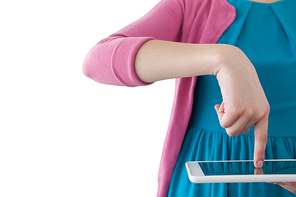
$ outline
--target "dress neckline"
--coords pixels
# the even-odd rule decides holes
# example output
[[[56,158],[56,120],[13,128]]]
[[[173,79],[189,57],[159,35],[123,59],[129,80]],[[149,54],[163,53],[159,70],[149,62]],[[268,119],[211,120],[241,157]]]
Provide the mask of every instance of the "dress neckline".
[[[271,5],[277,3],[285,1],[283,0],[279,0],[274,2],[268,3],[261,2],[250,0],[246,0],[253,3],[267,5]]]

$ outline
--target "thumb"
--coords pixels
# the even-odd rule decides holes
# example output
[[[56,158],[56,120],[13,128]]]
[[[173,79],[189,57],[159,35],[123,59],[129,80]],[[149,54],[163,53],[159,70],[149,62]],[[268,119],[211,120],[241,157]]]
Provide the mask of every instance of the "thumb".
[[[221,105],[220,104],[216,104],[214,107],[218,115],[218,113],[219,109]]]
[[[221,106],[220,104],[216,104],[215,107],[215,109],[217,113],[219,120],[221,120],[221,119],[224,114],[224,102],[222,102]]]
[[[254,157],[254,164],[256,168],[261,168],[263,164],[265,151],[267,140],[268,119],[268,116],[266,115],[259,121],[255,124],[254,129],[255,138]]]

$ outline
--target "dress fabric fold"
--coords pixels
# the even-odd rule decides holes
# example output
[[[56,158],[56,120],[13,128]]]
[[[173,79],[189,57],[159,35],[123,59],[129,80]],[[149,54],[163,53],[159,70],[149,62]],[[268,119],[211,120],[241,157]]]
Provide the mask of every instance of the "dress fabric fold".
[[[270,105],[270,111],[268,131],[268,140],[265,155],[265,159],[296,159],[296,78],[296,0],[284,0],[268,4],[243,0],[228,0],[228,2],[236,8],[237,16],[235,20],[219,39],[218,44],[229,44],[239,47],[247,56],[253,64],[257,72],[260,81]],[[222,103],[222,97],[219,85],[215,76],[200,76],[197,81],[194,94],[194,102],[191,117],[192,125],[188,128],[177,163],[175,167],[168,194],[169,197],[217,197],[256,196],[265,197],[280,196],[291,197],[296,195],[277,185],[266,183],[212,183],[198,184],[190,183],[185,166],[186,161],[243,160],[252,160],[254,152],[254,126],[248,132],[238,136],[232,137],[228,136],[224,128],[221,127],[215,110],[213,105]]]

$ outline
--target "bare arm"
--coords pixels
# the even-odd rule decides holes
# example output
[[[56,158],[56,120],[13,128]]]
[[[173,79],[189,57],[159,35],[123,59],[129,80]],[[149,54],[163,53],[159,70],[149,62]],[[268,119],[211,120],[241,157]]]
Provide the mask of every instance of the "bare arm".
[[[228,45],[218,44],[190,44],[156,40],[150,40],[144,44],[139,50],[136,56],[135,62],[135,66],[136,72],[138,76],[142,81],[147,82],[153,82],[166,79],[190,77],[194,76],[215,74],[218,70],[220,65],[219,62],[223,53],[223,51],[232,46]]]
[[[173,78],[179,78],[206,75],[216,75],[218,81],[220,86],[223,99],[222,103],[215,106],[221,126],[226,129],[229,136],[236,136],[248,131],[251,126],[255,125],[255,130],[254,165],[257,167],[262,167],[267,139],[267,133],[269,109],[269,105],[264,92],[257,75],[255,68],[245,54],[238,48],[234,46],[221,44],[191,44],[152,40],[143,44],[136,55],[135,64],[136,73],[140,79],[146,82],[151,82]]]

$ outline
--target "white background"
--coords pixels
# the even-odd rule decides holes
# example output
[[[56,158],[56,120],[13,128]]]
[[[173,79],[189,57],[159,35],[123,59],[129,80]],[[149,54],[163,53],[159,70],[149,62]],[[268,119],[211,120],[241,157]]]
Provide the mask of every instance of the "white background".
[[[95,0],[71,1],[67,0],[35,1],[30,0],[2,1],[0,5],[0,149],[0,197],[21,197],[25,196],[36,197],[89,197],[108,196],[150,197],[156,195],[158,169],[172,104],[174,91],[174,80],[161,81],[149,86],[132,88],[111,86],[97,83],[84,76],[82,72],[83,61],[89,50],[99,41],[141,17],[157,4],[160,0]]]

